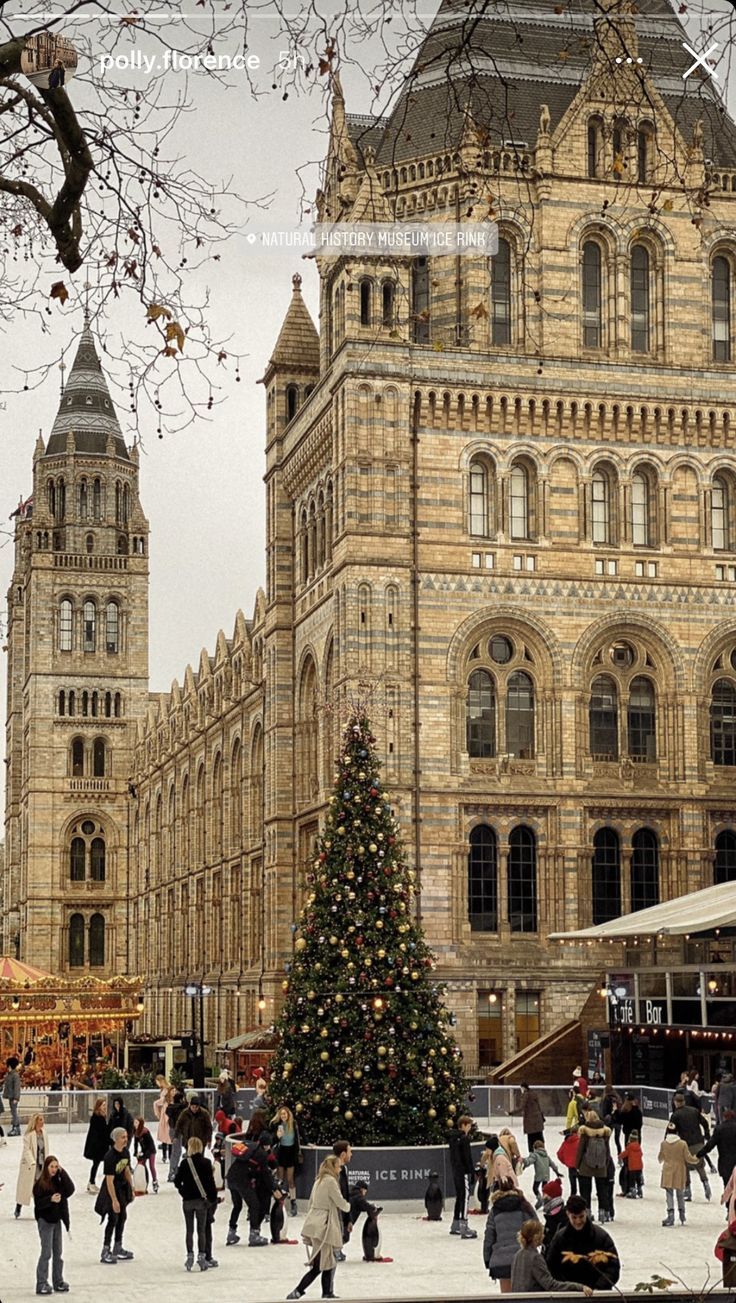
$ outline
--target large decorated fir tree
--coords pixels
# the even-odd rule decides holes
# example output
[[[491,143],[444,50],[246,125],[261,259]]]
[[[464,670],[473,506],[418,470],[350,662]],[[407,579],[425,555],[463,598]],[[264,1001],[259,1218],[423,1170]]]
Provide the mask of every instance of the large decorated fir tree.
[[[331,1144],[342,1135],[357,1145],[442,1143],[461,1114],[467,1086],[441,994],[431,975],[436,963],[413,916],[416,871],[406,865],[400,834],[379,775],[380,767],[367,717],[358,713],[346,727],[324,832],[308,878],[308,896],[297,926],[293,960],[283,985],[287,997],[277,1026],[281,1037],[272,1064],[271,1093],[275,1103],[292,1106],[308,1141]]]

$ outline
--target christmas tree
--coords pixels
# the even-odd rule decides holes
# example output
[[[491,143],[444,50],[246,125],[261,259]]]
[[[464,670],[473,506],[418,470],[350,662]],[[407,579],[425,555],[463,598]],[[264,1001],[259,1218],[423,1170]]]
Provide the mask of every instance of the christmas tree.
[[[416,871],[406,865],[400,834],[380,778],[380,767],[368,719],[358,712],[346,727],[325,827],[308,880],[308,895],[296,929],[293,961],[283,984],[286,998],[277,1027],[281,1038],[272,1062],[271,1094],[275,1104],[291,1106],[308,1141],[329,1145],[344,1135],[356,1145],[442,1144],[462,1112],[467,1086],[438,985],[431,979],[436,963],[413,916]]]

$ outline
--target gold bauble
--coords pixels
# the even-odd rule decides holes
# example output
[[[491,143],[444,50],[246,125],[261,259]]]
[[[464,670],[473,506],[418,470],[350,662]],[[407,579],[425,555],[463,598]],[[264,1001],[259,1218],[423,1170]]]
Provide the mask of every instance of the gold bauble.
[[[384,959],[386,954],[385,950],[381,949],[377,950],[377,955],[379,959]]]
[[[329,941],[331,945],[337,945],[338,943],[338,939],[337,937],[333,935],[334,936],[330,936]]]
[[[314,1103],[319,1104],[321,1101],[321,1095],[319,1094],[315,1094],[312,1098]]]
[[[288,1073],[292,1071],[293,1069],[293,1064],[290,1062],[286,1062],[284,1065],[284,1071]]]
[[[381,919],[377,919],[375,924],[376,928],[381,929],[383,928],[383,922]]]
[[[452,1115],[453,1115],[457,1112],[457,1108],[454,1104],[450,1104],[448,1108],[448,1112]]]
[[[381,1056],[385,1056],[387,1052],[387,1048],[384,1046],[379,1046],[378,1049],[378,1055]]]
[[[369,1102],[367,1098],[366,1097],[362,1097],[360,1103],[362,1108],[363,1107],[367,1107]]]
[[[353,1115],[352,1111],[348,1110],[344,1113],[345,1120],[349,1122],[353,1120]]]
[[[300,1029],[303,1034],[308,1034],[310,1031],[310,1025],[305,1023],[306,1024],[302,1024]]]
[[[295,1106],[295,1112],[300,1114],[303,1110],[303,1104],[299,1101]]]
[[[322,1038],[326,1038],[329,1034],[327,1028],[322,1028],[320,1032],[320,1037]]]
[[[312,1001],[315,997],[315,993],[312,989],[307,992],[307,998]]]
[[[282,982],[282,989],[284,992],[288,992],[289,987],[289,983],[287,979]]]
[[[397,1101],[394,1097],[390,1097],[388,1101],[388,1103],[390,1107],[394,1107],[397,1105]]]
[[[436,1052],[434,1048],[429,1049],[429,1055],[430,1057],[434,1057],[436,1056]]]
[[[335,1002],[338,1004],[343,1002],[343,997],[341,993],[337,993],[335,996]]]
[[[349,952],[347,949],[343,949],[340,953],[341,953],[341,957],[344,959],[348,959],[349,957]]]
[[[436,1118],[437,1114],[436,1110],[434,1108],[430,1108],[427,1112],[428,1112],[428,1116],[432,1119]]]
[[[377,847],[376,843],[372,842],[369,845],[369,850],[372,854],[376,853],[378,848]]]
[[[321,1052],[320,1059],[324,1062],[329,1061],[329,1054],[326,1050]]]
[[[363,1075],[361,1069],[355,1069],[353,1072],[353,1077],[357,1080],[361,1079]]]
[[[295,945],[295,950],[300,952],[305,950],[307,946],[306,938],[301,937],[296,940]]]
[[[415,981],[419,979],[419,972],[416,970],[412,970],[411,974],[411,978]]]

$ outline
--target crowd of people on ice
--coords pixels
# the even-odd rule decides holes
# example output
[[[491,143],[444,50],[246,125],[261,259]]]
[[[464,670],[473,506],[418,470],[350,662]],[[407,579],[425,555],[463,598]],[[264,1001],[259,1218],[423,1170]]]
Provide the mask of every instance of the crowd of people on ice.
[[[611,1232],[603,1227],[615,1220],[616,1173],[621,1198],[642,1199],[645,1178],[641,1140],[643,1117],[635,1096],[587,1082],[578,1069],[571,1089],[561,1142],[552,1154],[545,1143],[545,1119],[537,1091],[522,1083],[520,1105],[509,1114],[520,1118],[528,1152],[523,1156],[509,1126],[485,1136],[479,1162],[471,1149],[480,1140],[473,1117],[461,1116],[448,1144],[455,1199],[450,1235],[469,1241],[479,1238],[467,1219],[473,1193],[486,1220],[482,1246],[485,1267],[502,1292],[608,1291],[618,1282],[622,1264]],[[190,1095],[158,1078],[155,1137],[143,1117],[132,1117],[122,1096],[95,1100],[83,1149],[90,1166],[87,1187],[102,1225],[101,1263],[114,1267],[135,1256],[124,1243],[128,1209],[136,1194],[158,1193],[160,1179],[173,1183],[181,1198],[186,1270],[214,1270],[213,1228],[218,1207],[228,1200],[225,1248],[238,1244],[241,1213],[247,1214],[247,1246],[257,1248],[281,1240],[286,1218],[297,1213],[295,1176],[301,1162],[301,1136],[292,1110],[271,1105],[266,1080],[258,1080],[247,1118],[239,1115],[235,1086],[225,1073],[219,1079],[213,1117],[204,1096]],[[682,1075],[658,1151],[659,1184],[664,1194],[664,1227],[686,1224],[686,1206],[693,1196],[692,1178],[697,1175],[706,1201],[713,1199],[709,1173],[719,1171],[727,1222],[715,1246],[726,1284],[736,1284],[736,1084],[728,1073],[720,1079],[713,1131],[695,1075]],[[300,1236],[308,1247],[308,1269],[287,1297],[298,1300],[319,1276],[323,1298],[334,1298],[335,1269],[361,1215],[363,1256],[370,1260],[377,1252],[379,1208],[368,1201],[365,1183],[350,1184],[351,1143],[338,1138],[316,1176]],[[16,1193],[15,1217],[32,1204],[40,1240],[35,1293],[68,1292],[63,1273],[63,1228],[69,1229],[74,1183],[50,1150],[42,1113],[31,1115],[24,1131]],[[20,1135],[18,1063],[8,1065],[2,1093],[12,1112],[11,1135]],[[429,1220],[440,1220],[445,1199],[433,1172],[425,1200]],[[529,1168],[532,1176],[531,1199],[522,1188],[520,1177]]]

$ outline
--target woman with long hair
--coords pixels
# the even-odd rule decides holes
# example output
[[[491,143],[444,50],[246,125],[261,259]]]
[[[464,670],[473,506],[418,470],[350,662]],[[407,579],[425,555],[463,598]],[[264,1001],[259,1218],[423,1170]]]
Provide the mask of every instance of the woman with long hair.
[[[15,1217],[20,1218],[21,1207],[31,1205],[34,1184],[41,1174],[48,1149],[43,1114],[35,1113],[29,1120],[24,1135],[16,1191]]]
[[[520,1247],[513,1260],[511,1271],[510,1286],[512,1293],[549,1292],[582,1292],[589,1297],[593,1292],[591,1288],[575,1282],[559,1281],[553,1278],[544,1258],[539,1250],[544,1237],[544,1228],[538,1221],[526,1220],[520,1228],[517,1237]]]
[[[297,1124],[291,1110],[285,1106],[281,1106],[272,1121],[271,1127],[276,1127],[276,1135],[279,1141],[276,1152],[279,1180],[288,1183],[291,1216],[297,1214],[295,1179],[295,1169],[301,1161],[300,1140]]]
[[[181,1196],[185,1223],[186,1256],[185,1269],[190,1272],[194,1264],[194,1248],[193,1244],[194,1228],[196,1221],[198,1246],[197,1264],[201,1272],[218,1265],[211,1255],[211,1228],[210,1212],[217,1202],[217,1194],[212,1165],[205,1155],[202,1141],[195,1136],[188,1140],[186,1156],[179,1166],[174,1182]]]
[[[498,1281],[501,1294],[511,1292],[511,1280],[512,1266],[518,1247],[517,1235],[523,1224],[529,1220],[538,1222],[536,1214],[523,1193],[514,1183],[510,1177],[501,1182],[491,1196],[491,1206],[486,1225],[483,1249],[484,1262],[491,1278]]]
[[[44,1160],[40,1174],[33,1186],[34,1211],[41,1243],[41,1251],[36,1270],[36,1295],[49,1295],[53,1292],[67,1293],[70,1286],[63,1280],[63,1258],[62,1253],[63,1237],[62,1226],[70,1227],[68,1201],[73,1194],[75,1187],[70,1177],[61,1167],[57,1158],[49,1154]],[[52,1286],[48,1281],[49,1261],[52,1266]]]
[[[311,1193],[308,1210],[302,1229],[302,1238],[309,1247],[309,1269],[287,1299],[301,1299],[308,1288],[321,1272],[322,1299],[335,1298],[334,1279],[338,1252],[341,1251],[343,1240],[343,1224],[340,1214],[350,1212],[350,1203],[342,1197],[339,1184],[340,1161],[336,1155],[329,1155],[322,1163]]]
[[[170,1154],[171,1146],[171,1137],[169,1127],[169,1121],[166,1110],[173,1097],[173,1088],[167,1082],[163,1075],[159,1074],[156,1078],[156,1084],[159,1088],[160,1093],[153,1105],[155,1115],[158,1121],[157,1133],[156,1138],[159,1145],[163,1161],[167,1162]]]
[[[83,1156],[91,1162],[91,1168],[86,1191],[91,1194],[97,1194],[96,1177],[98,1169],[109,1149],[109,1136],[107,1122],[107,1099],[99,1096],[96,1100],[89,1122]]]
[[[134,1122],[133,1137],[134,1157],[138,1159],[147,1171],[147,1181],[150,1173],[154,1193],[158,1193],[159,1187],[156,1168],[156,1145],[143,1117],[135,1117]]]

